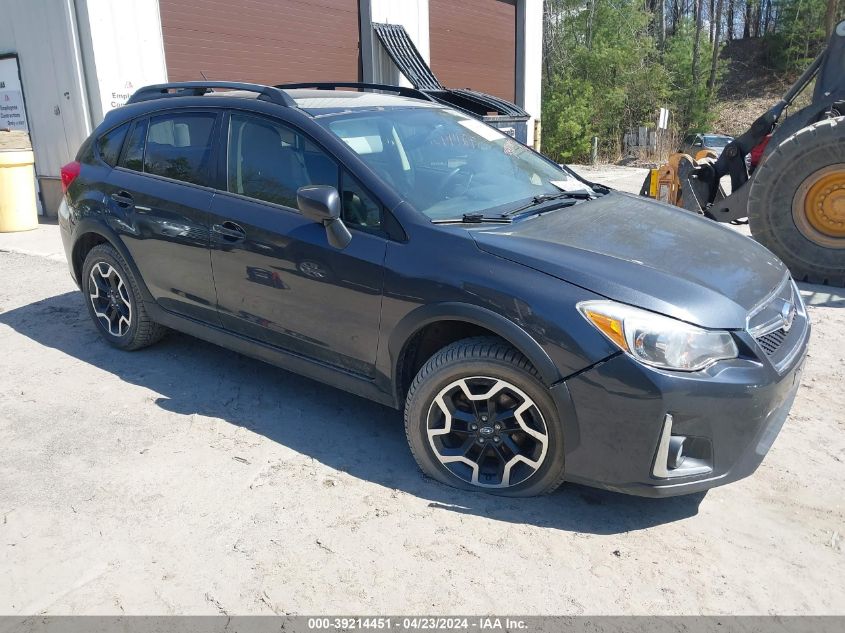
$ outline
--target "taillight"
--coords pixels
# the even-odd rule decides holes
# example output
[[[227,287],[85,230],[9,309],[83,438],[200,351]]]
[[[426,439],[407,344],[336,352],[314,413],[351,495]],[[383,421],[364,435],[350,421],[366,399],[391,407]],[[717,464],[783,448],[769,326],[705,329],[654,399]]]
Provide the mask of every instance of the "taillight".
[[[81,165],[78,161],[72,161],[62,167],[60,171],[63,195],[67,193],[69,187],[75,179],[80,175]]]

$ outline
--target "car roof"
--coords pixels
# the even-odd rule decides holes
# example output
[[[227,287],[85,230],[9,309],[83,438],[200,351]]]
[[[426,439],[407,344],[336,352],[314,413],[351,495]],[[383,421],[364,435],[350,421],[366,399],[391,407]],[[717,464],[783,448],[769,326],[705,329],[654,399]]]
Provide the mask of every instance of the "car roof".
[[[107,112],[100,127],[107,129],[142,114],[159,109],[164,105],[168,108],[225,107],[235,107],[245,101],[260,102],[265,106],[290,107],[313,118],[352,112],[383,111],[387,109],[430,108],[444,109],[446,106],[432,100],[423,93],[409,88],[363,84],[357,89],[346,86],[339,89],[304,87],[292,84],[289,88],[237,83],[215,84],[205,92],[198,92],[207,85],[199,82],[184,82],[175,84],[162,84],[139,89],[125,105]],[[166,92],[174,88],[177,92]],[[404,94],[394,94],[394,90]]]
[[[364,91],[345,89],[332,90],[320,89],[296,88],[283,91],[293,99],[298,108],[315,117],[344,112],[391,108],[424,107],[443,108],[444,106],[432,101],[382,92]],[[259,99],[260,93],[243,90],[211,91],[202,97],[246,99]]]
[[[440,104],[421,99],[379,92],[343,90],[292,89],[286,91],[294,100],[299,108],[315,116],[354,110],[360,110],[402,107],[426,107],[443,108]]]

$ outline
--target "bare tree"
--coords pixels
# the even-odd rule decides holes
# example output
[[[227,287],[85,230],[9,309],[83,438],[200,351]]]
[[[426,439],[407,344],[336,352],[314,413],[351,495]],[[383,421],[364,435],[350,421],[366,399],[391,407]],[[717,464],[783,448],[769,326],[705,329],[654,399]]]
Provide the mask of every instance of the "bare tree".
[[[728,0],[728,6],[727,25],[726,23],[727,31],[726,36],[729,41],[734,40],[734,4],[735,0]]]
[[[543,62],[545,71],[542,76],[546,86],[550,84],[556,73],[566,63],[566,47],[563,42],[564,36],[564,21],[565,3],[561,0],[545,0],[543,7],[544,16],[543,21]]]
[[[764,35],[769,32],[772,18],[773,6],[772,0],[764,0],[765,9],[762,20],[762,32]]]
[[[828,0],[825,19],[825,26],[827,38],[831,35],[835,26],[838,4],[838,0]]]
[[[712,45],[714,41],[714,31],[716,26],[716,22],[714,20],[716,0],[709,0],[709,11],[708,15],[709,25],[709,41]]]
[[[671,31],[672,35],[677,34],[679,26],[682,16],[684,12],[684,5],[682,0],[672,0]]]
[[[695,29],[693,47],[693,55],[691,73],[692,85],[692,89],[689,94],[691,110],[695,99],[696,88],[701,84],[701,66],[700,62],[701,34],[703,27],[703,6],[704,0],[694,0]]]
[[[751,27],[753,16],[753,0],[745,0],[744,18],[743,35],[743,39],[751,38]]]
[[[716,25],[713,42],[713,49],[711,63],[710,73],[708,81],[708,91],[712,98],[715,87],[718,62],[721,28],[721,24],[724,0],[717,0],[716,15],[714,21]]]
[[[731,41],[735,39],[735,4],[736,0],[728,0],[727,34],[727,39]]]

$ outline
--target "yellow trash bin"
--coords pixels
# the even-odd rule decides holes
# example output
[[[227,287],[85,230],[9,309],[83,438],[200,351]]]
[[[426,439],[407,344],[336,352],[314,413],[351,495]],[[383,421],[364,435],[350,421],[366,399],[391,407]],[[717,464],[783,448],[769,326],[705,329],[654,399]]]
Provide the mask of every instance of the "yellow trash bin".
[[[34,153],[30,150],[0,150],[0,232],[10,232],[31,230],[37,228],[38,223],[34,169]]]

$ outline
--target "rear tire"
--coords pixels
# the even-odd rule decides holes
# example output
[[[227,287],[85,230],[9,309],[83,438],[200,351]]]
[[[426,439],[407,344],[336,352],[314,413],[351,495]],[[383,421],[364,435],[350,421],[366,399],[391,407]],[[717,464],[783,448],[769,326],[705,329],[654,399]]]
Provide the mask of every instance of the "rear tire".
[[[123,350],[132,351],[154,344],[166,334],[167,329],[151,320],[146,312],[138,285],[128,266],[116,249],[109,244],[101,244],[91,249],[83,263],[81,284],[88,311],[99,333],[109,344]]]
[[[782,259],[797,280],[841,286],[845,285],[845,118],[839,117],[819,122],[802,129],[779,144],[758,169],[749,193],[748,216],[752,236]]]
[[[547,388],[540,381],[534,368],[522,354],[500,339],[481,337],[461,340],[438,351],[419,371],[408,392],[405,409],[406,436],[415,459],[425,474],[445,484],[459,488],[509,496],[525,497],[549,493],[562,483],[564,476],[564,437],[556,408]]]

